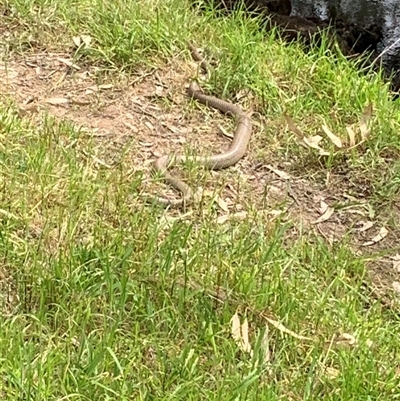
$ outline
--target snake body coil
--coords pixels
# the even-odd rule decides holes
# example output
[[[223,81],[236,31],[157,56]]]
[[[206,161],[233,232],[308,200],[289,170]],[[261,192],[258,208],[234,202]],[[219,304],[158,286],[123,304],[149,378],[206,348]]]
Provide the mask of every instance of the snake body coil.
[[[209,170],[216,170],[226,168],[235,164],[245,155],[252,131],[251,120],[242,109],[238,106],[213,96],[202,93],[199,87],[195,82],[191,82],[188,91],[190,97],[209,107],[215,108],[223,113],[231,115],[237,119],[237,124],[232,142],[227,151],[219,154],[206,157],[196,157],[195,160]],[[170,200],[159,197],[154,198],[159,205],[176,207],[187,204],[192,196],[192,191],[190,187],[181,180],[168,172],[168,166],[182,162],[192,158],[182,155],[165,155],[156,160],[154,164],[154,169],[162,175],[166,181],[182,194],[182,198],[178,200]],[[200,61],[197,54],[193,52],[193,47],[188,45],[192,52],[192,56],[198,61]],[[202,66],[205,70],[205,63],[202,59]]]

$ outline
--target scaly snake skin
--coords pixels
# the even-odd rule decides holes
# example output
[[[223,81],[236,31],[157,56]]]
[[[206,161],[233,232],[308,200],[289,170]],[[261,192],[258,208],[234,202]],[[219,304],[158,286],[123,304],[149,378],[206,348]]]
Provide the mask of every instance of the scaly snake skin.
[[[213,96],[202,93],[200,88],[195,82],[191,82],[188,91],[190,97],[209,107],[215,108],[223,113],[231,115],[236,118],[237,124],[231,144],[226,152],[208,157],[196,157],[192,158],[184,155],[165,155],[156,160],[153,167],[155,171],[159,172],[166,182],[170,184],[182,194],[182,198],[178,200],[170,200],[159,197],[152,199],[158,204],[164,206],[177,207],[185,205],[191,200],[193,194],[191,188],[181,180],[168,172],[168,168],[173,164],[177,164],[192,159],[206,168],[210,170],[216,170],[226,168],[235,164],[245,155],[252,131],[251,120],[242,109],[238,106]],[[191,51],[192,57],[197,61],[201,62],[201,67],[207,71],[207,64],[194,47],[189,42],[188,46]]]

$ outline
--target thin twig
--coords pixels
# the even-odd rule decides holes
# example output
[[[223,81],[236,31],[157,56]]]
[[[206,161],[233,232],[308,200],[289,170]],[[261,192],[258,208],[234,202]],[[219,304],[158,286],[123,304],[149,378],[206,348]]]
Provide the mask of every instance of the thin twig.
[[[373,61],[371,64],[371,66],[373,66],[379,58],[380,58],[396,45],[400,40],[400,38],[399,37],[396,41],[389,46],[384,49]]]

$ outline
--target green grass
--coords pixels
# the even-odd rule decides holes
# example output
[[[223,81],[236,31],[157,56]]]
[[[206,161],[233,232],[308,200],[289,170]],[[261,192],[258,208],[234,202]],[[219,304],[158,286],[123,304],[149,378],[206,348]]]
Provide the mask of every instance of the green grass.
[[[0,116],[0,250],[1,270],[10,276],[1,280],[2,315],[0,319],[0,397],[5,400],[322,400],[395,400],[400,398],[398,307],[391,309],[373,299],[366,273],[366,260],[352,251],[349,238],[330,246],[321,236],[302,229],[298,221],[285,218],[272,222],[253,210],[245,221],[216,224],[217,214],[213,209],[162,225],[162,211],[137,201],[142,177],[120,168],[100,168],[94,163],[95,145],[83,131],[46,116],[39,125],[19,116],[11,102],[3,97]],[[276,160],[293,161],[292,169],[306,177],[319,179],[346,166],[350,178],[365,177],[372,187],[371,207],[377,215],[384,204],[387,221],[395,228],[399,218],[391,208],[396,201],[399,183],[400,116],[398,102],[390,102],[387,89],[377,74],[363,74],[325,44],[305,54],[299,44],[284,45],[276,33],[260,32],[258,23],[239,11],[228,17],[218,17],[210,10],[200,13],[182,0],[100,1],[18,0],[0,2],[9,36],[0,43],[9,58],[43,49],[62,49],[81,62],[100,67],[99,78],[161,65],[171,57],[189,58],[184,45],[188,37],[210,50],[219,63],[206,87],[209,92],[228,98],[240,89],[250,88],[255,95],[257,110],[267,116],[269,124],[258,136],[267,149],[258,153],[268,161],[272,156],[267,145],[278,142]],[[324,120],[335,133],[345,133],[346,124],[357,122],[366,104],[372,101],[375,111],[373,133],[365,145],[343,155],[333,155],[329,163],[297,145],[283,123],[282,112],[289,114],[308,135],[316,134]],[[253,356],[240,350],[231,336],[230,320],[236,311],[248,319]],[[84,34],[93,37],[90,48],[73,49],[71,37]],[[310,341],[288,334],[268,323],[265,315],[298,335],[309,337]],[[334,339],[346,333],[355,337],[355,344],[345,347]],[[262,340],[268,326],[268,347]]]

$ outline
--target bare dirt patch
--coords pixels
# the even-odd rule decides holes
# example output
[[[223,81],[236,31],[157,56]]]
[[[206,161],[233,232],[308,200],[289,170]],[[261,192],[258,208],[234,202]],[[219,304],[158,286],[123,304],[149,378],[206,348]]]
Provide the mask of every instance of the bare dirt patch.
[[[227,147],[226,133],[232,132],[234,122],[218,113],[203,107],[193,107],[187,96],[185,87],[196,72],[196,64],[178,60],[151,70],[141,70],[132,75],[106,76],[99,70],[76,65],[64,54],[42,52],[24,57],[16,57],[0,65],[0,83],[3,88],[3,97],[11,98],[23,116],[37,122],[46,113],[56,118],[66,120],[81,128],[96,145],[96,163],[111,168],[122,163],[124,168],[144,172],[143,192],[155,194],[161,192],[166,196],[177,196],[173,191],[157,182],[151,175],[151,163],[158,157],[169,152],[200,154],[216,153]],[[339,180],[329,187],[317,184],[310,180],[287,174],[285,162],[278,160],[256,160],[257,143],[271,141],[265,137],[266,116],[254,115],[254,134],[247,157],[233,167],[222,172],[202,174],[197,170],[187,179],[196,186],[202,186],[216,196],[222,224],[230,214],[245,212],[249,207],[269,220],[282,216],[295,222],[292,234],[296,235],[305,230],[314,230],[332,243],[346,239],[359,254],[393,249],[386,258],[371,258],[371,270],[373,282],[387,290],[400,277],[388,258],[397,254],[394,250],[398,247],[399,233],[389,229],[382,238],[378,238],[383,226],[371,221],[368,202],[363,199],[349,196],[345,189],[345,180]],[[268,142],[269,154],[280,144]]]

